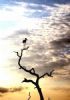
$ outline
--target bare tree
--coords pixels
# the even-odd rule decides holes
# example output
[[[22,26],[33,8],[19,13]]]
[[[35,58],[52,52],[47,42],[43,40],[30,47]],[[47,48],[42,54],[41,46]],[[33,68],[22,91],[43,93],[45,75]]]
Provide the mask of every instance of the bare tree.
[[[35,89],[36,87],[40,97],[40,100],[44,100],[44,97],[42,91],[40,87],[39,82],[40,79],[45,77],[47,75],[49,77],[53,77],[52,74],[54,70],[50,71],[50,73],[47,72],[42,75],[39,75],[35,70],[33,67],[31,69],[27,69],[27,67],[22,65],[21,66],[22,55],[23,57],[23,52],[29,48],[28,45],[26,48],[25,46],[20,50],[20,54],[19,52],[14,52],[16,53],[18,57],[18,61],[19,69],[21,69],[30,74],[31,75],[36,77],[36,81],[35,81],[31,79],[23,78],[25,79],[21,82],[24,83],[22,82],[31,83],[35,86]],[[29,95],[30,96],[30,92]],[[30,97],[28,98],[30,99]]]

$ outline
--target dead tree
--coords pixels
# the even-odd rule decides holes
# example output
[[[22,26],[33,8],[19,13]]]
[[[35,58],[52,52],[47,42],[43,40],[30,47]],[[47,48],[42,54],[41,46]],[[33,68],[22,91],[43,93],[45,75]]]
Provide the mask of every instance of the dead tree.
[[[22,65],[21,66],[22,55],[23,57],[23,52],[29,48],[30,47],[24,47],[20,50],[20,54],[19,52],[14,52],[16,53],[18,57],[18,61],[19,69],[21,69],[30,74],[31,75],[36,77],[36,81],[35,81],[31,79],[23,78],[25,79],[21,82],[24,83],[22,82],[31,83],[35,86],[35,89],[36,87],[40,97],[40,100],[44,100],[44,97],[42,91],[40,87],[39,82],[40,79],[45,77],[47,75],[49,77],[53,77],[52,74],[54,70],[53,70],[49,73],[47,72],[40,76],[35,70],[33,67],[31,69],[27,69],[27,67]]]

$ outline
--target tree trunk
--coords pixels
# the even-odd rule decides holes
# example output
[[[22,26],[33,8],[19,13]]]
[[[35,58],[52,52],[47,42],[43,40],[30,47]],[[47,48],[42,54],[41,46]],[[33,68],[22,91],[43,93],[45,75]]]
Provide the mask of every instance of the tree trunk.
[[[36,87],[38,91],[40,98],[40,100],[44,100],[43,94],[39,85],[40,84],[36,84]]]

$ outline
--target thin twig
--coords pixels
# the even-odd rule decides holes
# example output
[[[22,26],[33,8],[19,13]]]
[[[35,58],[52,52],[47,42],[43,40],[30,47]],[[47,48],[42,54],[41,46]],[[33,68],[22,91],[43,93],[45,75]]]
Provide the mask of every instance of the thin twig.
[[[22,83],[25,82],[29,82],[35,85],[35,82],[34,81],[29,79],[29,80],[25,78],[24,79],[22,82]]]
[[[54,77],[52,75],[54,70],[53,70],[49,73],[45,72],[47,73],[45,73],[41,76],[38,78],[44,78],[45,76],[46,75],[50,77]]]
[[[29,96],[28,100],[30,100],[31,96],[29,91]]]

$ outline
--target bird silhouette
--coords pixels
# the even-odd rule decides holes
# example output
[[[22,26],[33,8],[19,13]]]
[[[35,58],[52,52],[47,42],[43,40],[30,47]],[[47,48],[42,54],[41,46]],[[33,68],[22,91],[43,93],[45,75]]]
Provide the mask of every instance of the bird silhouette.
[[[24,45],[24,47],[27,41],[27,38],[25,38],[22,42]]]
[[[26,37],[25,39],[21,42],[26,43],[27,39]]]

